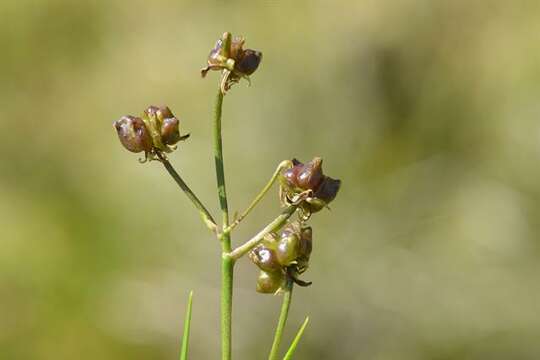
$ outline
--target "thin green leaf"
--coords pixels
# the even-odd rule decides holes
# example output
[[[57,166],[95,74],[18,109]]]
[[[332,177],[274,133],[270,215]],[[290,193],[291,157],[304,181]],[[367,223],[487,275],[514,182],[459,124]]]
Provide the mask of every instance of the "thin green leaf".
[[[187,360],[188,356],[190,329],[192,309],[192,305],[193,291],[190,291],[187,307],[184,325],[184,333],[183,333],[181,349],[180,360]]]
[[[287,352],[283,359],[284,360],[288,360],[292,359],[292,357],[300,340],[307,325],[309,321],[309,317],[306,317],[306,318],[299,330]]]

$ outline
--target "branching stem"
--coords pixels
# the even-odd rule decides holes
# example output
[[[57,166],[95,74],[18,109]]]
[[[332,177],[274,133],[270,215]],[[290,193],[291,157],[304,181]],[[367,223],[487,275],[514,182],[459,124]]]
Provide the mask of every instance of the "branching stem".
[[[224,229],[224,233],[228,233],[238,225],[255,207],[264,197],[269,190],[275,182],[282,170],[292,167],[292,162],[289,160],[285,160],[279,164],[271,178],[265,186],[255,198],[245,211],[228,227]]]
[[[291,205],[284,210],[281,214],[258,233],[253,237],[242,245],[237,247],[229,254],[232,259],[236,260],[243,256],[257,245],[265,236],[271,232],[277,231],[283,227],[286,223],[289,218],[296,212],[297,206],[295,205]]]
[[[157,155],[163,165],[171,176],[197,209],[203,221],[210,230],[215,232],[217,230],[217,226],[215,221],[210,213],[207,209],[189,187],[184,181],[168,160],[159,152],[157,152]]]

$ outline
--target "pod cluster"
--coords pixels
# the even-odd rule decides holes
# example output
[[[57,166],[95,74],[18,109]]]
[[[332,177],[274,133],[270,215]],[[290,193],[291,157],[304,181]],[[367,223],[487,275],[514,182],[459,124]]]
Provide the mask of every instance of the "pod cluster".
[[[207,59],[207,66],[201,70],[201,74],[204,78],[210,70],[222,71],[222,92],[225,93],[234,84],[238,82],[243,78],[249,80],[249,75],[253,74],[257,69],[262,59],[262,52],[251,49],[244,49],[245,39],[241,36],[233,37],[230,33],[226,32],[216,43],[214,47],[210,52]]]
[[[336,197],[341,185],[341,181],[330,177],[323,174],[322,167],[322,159],[316,156],[314,159],[304,164],[296,159],[292,159],[293,166],[282,173],[280,177],[280,197],[283,204],[288,205],[298,203],[303,212],[308,217],[313,213],[317,212],[326,207]]]
[[[307,286],[311,284],[298,279],[298,276],[307,270],[312,249],[312,229],[298,220],[287,225],[280,234],[271,233],[257,246],[249,252],[249,257],[253,263],[259,267],[260,271],[257,281],[256,291],[263,293],[276,293],[285,286],[285,282],[289,279],[302,286]]]
[[[136,153],[145,152],[145,160],[154,160],[158,152],[160,153],[164,152],[168,153],[176,149],[175,144],[182,140],[185,140],[189,135],[180,135],[179,120],[171,111],[167,106],[149,106],[143,113],[142,117],[137,117],[129,115],[124,116],[113,123],[121,143],[127,150]]]
[[[280,199],[283,206],[297,206],[300,210],[300,216],[298,220],[288,223],[279,234],[271,233],[264,238],[249,254],[251,261],[259,267],[260,271],[257,281],[257,291],[263,293],[276,293],[285,288],[287,281],[291,281],[301,286],[307,286],[312,283],[300,280],[298,276],[307,270],[312,249],[312,228],[306,225],[312,213],[318,212],[334,200],[341,186],[341,181],[325,175],[322,170],[322,161],[321,157],[316,157],[305,164],[295,159],[289,162],[290,166],[281,172],[278,177],[280,184]]]

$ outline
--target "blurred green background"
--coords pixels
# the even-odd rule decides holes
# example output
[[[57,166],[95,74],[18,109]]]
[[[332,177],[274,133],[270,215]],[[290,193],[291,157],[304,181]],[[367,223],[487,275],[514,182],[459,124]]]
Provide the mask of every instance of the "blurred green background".
[[[248,46],[263,51],[264,59],[249,88],[242,82],[226,97],[224,115],[225,156],[231,210],[242,210],[283,159],[324,157],[326,174],[343,180],[343,186],[331,209],[314,216],[314,249],[310,269],[303,277],[315,284],[295,292],[284,344],[288,343],[306,314],[312,319],[298,350],[298,359],[540,359],[540,168],[540,102],[540,3],[536,1],[443,1],[421,0],[381,1],[134,1],[2,0],[0,10],[0,359],[176,359],[188,290],[195,290],[191,352],[193,359],[216,359],[219,355],[219,248],[183,195],[157,162],[139,165],[137,156],[122,149],[110,124],[124,114],[140,114],[149,104],[168,104],[193,137],[169,158],[207,205],[217,209],[211,147],[211,110],[219,77],[215,72],[203,81],[198,73],[215,41],[224,30],[246,36]],[[263,359],[267,355],[280,304],[279,298],[254,293],[256,268],[245,259],[237,267],[234,313],[234,354],[236,359]],[[278,213],[277,189],[235,233],[235,244],[247,238]]]

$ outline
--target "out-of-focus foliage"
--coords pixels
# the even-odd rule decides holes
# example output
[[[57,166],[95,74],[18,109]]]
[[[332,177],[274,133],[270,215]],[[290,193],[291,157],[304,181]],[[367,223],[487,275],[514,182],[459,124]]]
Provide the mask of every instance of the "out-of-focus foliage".
[[[191,136],[170,158],[205,203],[217,207],[210,140],[211,106],[217,90],[217,73],[201,81],[199,71],[216,39],[225,30],[245,35],[249,46],[264,52],[262,63],[250,86],[236,85],[226,97],[224,112],[225,155],[232,209],[243,209],[281,160],[296,157],[303,161],[322,155],[326,171],[344,182],[331,210],[315,214],[309,277],[314,286],[295,290],[285,345],[289,343],[306,315],[312,320],[297,350],[296,359],[538,359],[540,355],[540,172],[538,166],[540,155],[540,4],[537,0],[451,1],[414,0],[392,1],[134,1],[2,0],[0,10],[0,359],[174,359],[178,353],[188,290],[195,289],[190,352],[193,359],[218,358],[219,331],[218,320],[219,249],[188,202],[158,163],[138,164],[136,155],[122,150],[111,123],[125,114],[138,114],[150,104],[169,104]],[[234,315],[234,355],[239,359],[261,359],[268,353],[280,299],[255,293],[256,268],[244,258],[237,268]],[[277,191],[240,227],[233,240],[238,245],[278,212]]]

